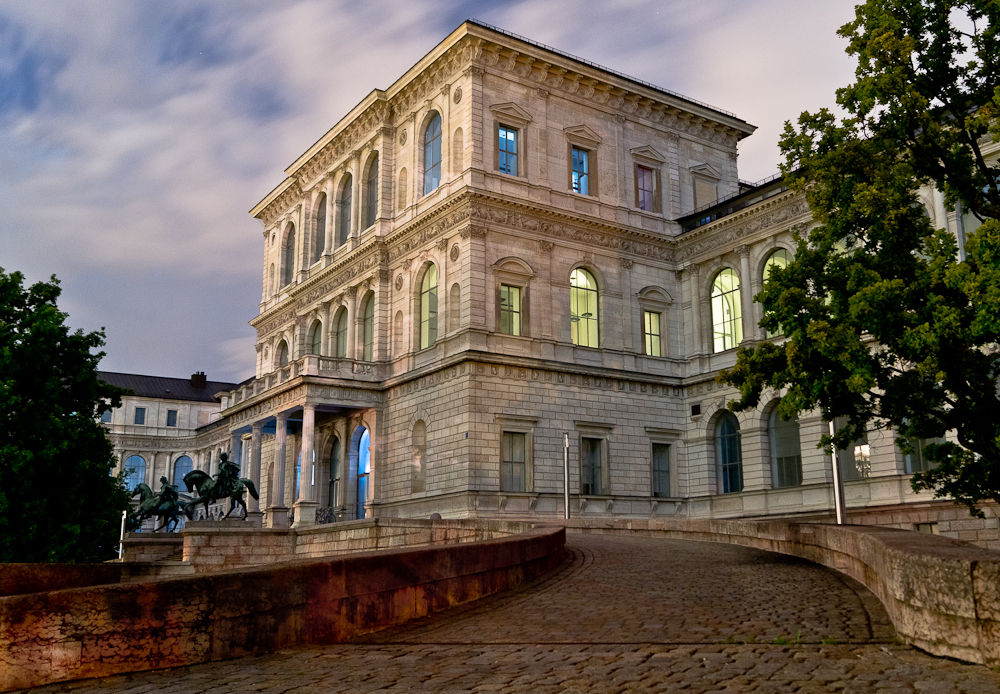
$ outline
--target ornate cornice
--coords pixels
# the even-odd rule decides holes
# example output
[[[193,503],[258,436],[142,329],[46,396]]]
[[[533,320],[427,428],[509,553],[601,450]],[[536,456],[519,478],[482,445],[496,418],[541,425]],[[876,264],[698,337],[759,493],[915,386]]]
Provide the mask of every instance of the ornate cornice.
[[[678,239],[676,257],[679,262],[702,256],[710,256],[721,248],[731,247],[739,241],[763,232],[770,234],[774,233],[775,227],[788,226],[802,217],[811,214],[805,198],[795,192],[788,192],[763,203],[726,217],[687,233]]]

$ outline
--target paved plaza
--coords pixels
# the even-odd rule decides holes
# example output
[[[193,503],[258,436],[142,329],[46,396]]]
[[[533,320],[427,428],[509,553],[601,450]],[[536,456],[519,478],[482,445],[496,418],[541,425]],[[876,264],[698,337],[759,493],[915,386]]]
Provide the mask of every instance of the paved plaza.
[[[569,534],[567,560],[558,571],[521,588],[346,644],[292,649],[258,657],[42,687],[34,692],[162,694],[258,692],[272,694],[391,691],[434,692],[623,692],[634,691],[733,692],[877,692],[881,694],[967,692],[1000,693],[1000,675],[995,670],[933,657],[897,643],[886,613],[875,597],[857,582],[803,560],[731,545],[627,536]]]

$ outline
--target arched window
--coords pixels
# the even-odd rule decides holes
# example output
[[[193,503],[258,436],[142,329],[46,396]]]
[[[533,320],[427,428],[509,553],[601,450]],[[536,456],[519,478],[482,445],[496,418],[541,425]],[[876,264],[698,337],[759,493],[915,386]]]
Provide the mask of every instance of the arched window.
[[[424,181],[423,194],[428,194],[439,187],[441,180],[442,140],[441,117],[436,113],[427,126],[424,135]]]
[[[783,268],[788,266],[792,259],[791,253],[785,249],[781,248],[776,250],[770,254],[765,263],[763,271],[763,281],[767,282],[774,267]],[[779,336],[782,332],[772,332],[766,329],[764,336],[767,339]]]
[[[722,493],[738,492],[742,491],[743,485],[741,438],[738,420],[731,412],[725,411],[716,426],[716,457],[718,469],[719,483]]]
[[[438,290],[438,275],[436,266],[432,264],[427,269],[422,280],[420,298],[420,349],[424,349],[435,343],[437,338]]]
[[[725,268],[718,273],[713,282],[711,297],[711,306],[713,330],[713,348],[716,353],[735,348],[743,339],[742,332],[740,287],[739,278],[731,268]]]
[[[358,451],[358,479],[357,502],[357,518],[361,519],[365,517],[365,505],[369,499],[369,479],[371,471],[370,444],[370,436],[369,432],[366,428],[360,439]]]
[[[144,458],[138,455],[128,456],[123,465],[123,469],[125,473],[124,481],[126,488],[130,491],[134,491],[139,484],[144,482],[146,464]]]
[[[375,298],[375,294],[370,291],[364,302],[363,325],[363,354],[362,359],[365,361],[372,361],[374,350],[374,320]]]
[[[797,416],[787,420],[782,419],[775,406],[770,415],[769,422],[769,433],[772,462],[772,471],[775,488],[797,486],[802,484],[802,466],[799,424]]]
[[[340,506],[341,470],[341,458],[340,443],[339,439],[334,437],[331,452],[330,467],[329,496],[329,507],[336,508]]]
[[[580,346],[599,347],[599,296],[596,280],[586,269],[578,268],[573,271],[570,278],[571,284],[570,294],[571,312],[571,334],[573,343]]]
[[[173,476],[173,480],[172,484],[179,485],[182,483],[184,476],[193,470],[193,462],[191,458],[185,455],[183,455],[174,462]]]
[[[287,343],[283,340],[278,344],[276,359],[277,367],[282,368],[288,365],[289,361],[289,357]]]
[[[301,483],[301,449],[297,454],[294,472],[295,487],[294,500],[298,501],[300,497]]]
[[[322,331],[322,325],[319,320],[315,320],[311,325],[308,337],[309,354],[320,355],[321,353]]]
[[[294,271],[295,247],[295,232],[294,225],[289,225],[282,251],[281,286],[286,286],[292,282]]]
[[[375,154],[369,165],[366,183],[366,195],[365,208],[364,227],[367,228],[371,226],[375,223],[377,214],[378,192],[379,160],[378,154]]]
[[[426,426],[423,420],[418,420],[414,425],[411,436],[411,464],[412,468],[411,481],[411,492],[422,492],[426,491]]]
[[[350,235],[351,228],[352,200],[352,176],[348,174],[344,179],[342,183],[338,200],[338,246],[346,243]]]
[[[325,248],[325,239],[327,204],[327,199],[325,194],[321,194],[317,201],[315,216],[315,230],[313,247],[312,262],[318,261],[321,257]]]
[[[347,354],[348,326],[348,316],[346,307],[342,307],[336,312],[335,323],[335,356],[339,358],[345,358]]]

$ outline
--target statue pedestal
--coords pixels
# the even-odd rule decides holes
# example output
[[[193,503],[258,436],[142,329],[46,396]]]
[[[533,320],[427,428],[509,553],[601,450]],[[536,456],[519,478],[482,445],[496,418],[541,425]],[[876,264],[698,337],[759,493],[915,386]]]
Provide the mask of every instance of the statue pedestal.
[[[259,511],[252,511],[248,513],[246,518],[244,522],[251,525],[255,528],[259,529],[262,528],[263,523],[262,523],[264,514]]]
[[[282,506],[275,506],[267,509],[266,514],[266,526],[270,528],[289,528],[288,513],[289,508]]]
[[[318,507],[318,502],[310,500],[304,500],[300,501],[296,501],[294,505],[294,521],[292,525],[293,528],[309,527],[316,525],[316,511]]]

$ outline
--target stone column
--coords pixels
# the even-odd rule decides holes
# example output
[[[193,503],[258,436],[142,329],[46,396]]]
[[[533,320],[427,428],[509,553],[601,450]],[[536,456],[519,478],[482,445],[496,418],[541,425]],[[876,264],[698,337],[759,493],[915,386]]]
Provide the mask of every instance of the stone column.
[[[315,472],[314,434],[315,416],[315,405],[305,404],[303,408],[302,440],[301,455],[301,476],[299,484],[299,497],[295,502],[295,519],[293,524],[295,528],[315,525],[317,503],[313,484]]]
[[[758,340],[751,286],[750,255],[749,248],[745,245],[740,245],[736,249],[740,257],[740,293],[742,306],[741,313],[744,340]]]
[[[285,504],[285,472],[287,429],[287,413],[283,412],[276,414],[274,453],[273,477],[268,481],[271,488],[271,502],[267,510],[268,516],[268,527],[277,528],[283,528],[288,527],[287,508]]]
[[[263,422],[254,422],[252,425],[251,445],[250,478],[260,494],[260,477],[262,434]],[[258,528],[262,523],[262,517],[263,515],[260,509],[259,499],[255,499],[251,496],[248,502],[248,516]]]
[[[236,432],[231,432],[229,457],[230,461],[239,465],[242,473],[242,466],[241,447],[242,439],[240,434]]]

